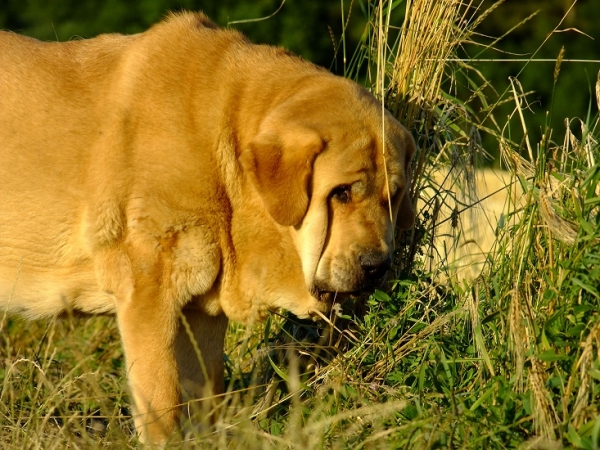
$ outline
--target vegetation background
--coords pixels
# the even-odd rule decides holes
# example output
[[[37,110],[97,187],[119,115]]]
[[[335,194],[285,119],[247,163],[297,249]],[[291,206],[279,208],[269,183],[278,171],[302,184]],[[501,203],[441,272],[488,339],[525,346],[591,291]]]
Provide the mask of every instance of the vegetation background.
[[[413,163],[413,199],[418,208],[417,224],[409,233],[399,234],[396,266],[387,288],[332,315],[325,329],[274,314],[265,325],[247,329],[232,324],[227,340],[227,377],[229,389],[215,430],[185,436],[185,444],[207,448],[571,448],[596,449],[600,447],[600,169],[599,81],[600,55],[597,0],[462,2],[455,0],[308,1],[184,1],[3,0],[0,9],[0,26],[46,40],[65,40],[113,31],[130,33],[144,30],[171,9],[202,9],[220,25],[239,28],[254,41],[281,45],[368,86],[415,136],[419,149]],[[0,446],[7,448],[135,448],[123,377],[123,361],[114,318],[49,320],[30,323],[0,315]],[[474,171],[478,163],[508,168],[506,173]],[[272,15],[281,6],[279,12],[266,21],[236,22]]]

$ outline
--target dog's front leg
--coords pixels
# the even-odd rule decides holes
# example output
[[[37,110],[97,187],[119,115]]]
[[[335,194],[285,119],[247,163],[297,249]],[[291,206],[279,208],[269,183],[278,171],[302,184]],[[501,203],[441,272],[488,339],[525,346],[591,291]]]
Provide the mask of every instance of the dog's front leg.
[[[149,277],[143,277],[135,280],[135,287],[130,299],[120,304],[117,309],[117,317],[126,359],[128,380],[132,399],[135,427],[143,443],[163,445],[179,425],[181,408],[180,403],[179,380],[175,357],[174,344],[177,327],[177,311],[173,309],[173,304],[161,296],[161,290],[157,283]]]
[[[215,396],[224,392],[224,362],[223,358],[224,340],[228,322],[227,317],[223,314],[212,316],[197,308],[192,304],[183,311],[175,344],[176,354],[178,364],[184,408],[184,415],[187,422],[183,428],[192,430],[207,426],[216,420],[218,404],[223,400]]]

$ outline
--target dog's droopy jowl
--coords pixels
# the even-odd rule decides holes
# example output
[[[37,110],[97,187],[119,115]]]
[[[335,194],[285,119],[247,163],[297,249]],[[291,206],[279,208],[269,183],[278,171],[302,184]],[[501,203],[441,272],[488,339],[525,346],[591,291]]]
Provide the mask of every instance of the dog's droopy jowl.
[[[409,228],[414,220],[409,195],[409,164],[415,146],[408,132],[363,88],[276,48],[251,44],[237,32],[220,29],[200,14],[173,15],[146,32],[132,36],[110,35],[64,43],[44,43],[9,32],[0,32],[0,310],[35,318],[73,311],[116,314],[124,349],[135,424],[143,442],[164,443],[180,425],[182,402],[223,391],[223,341],[228,319],[248,323],[263,318],[268,311],[282,308],[304,318],[328,311],[333,296],[356,293],[372,286],[390,267],[394,227]],[[181,324],[184,318],[190,325],[193,341]],[[203,364],[196,358],[195,345],[200,348]]]

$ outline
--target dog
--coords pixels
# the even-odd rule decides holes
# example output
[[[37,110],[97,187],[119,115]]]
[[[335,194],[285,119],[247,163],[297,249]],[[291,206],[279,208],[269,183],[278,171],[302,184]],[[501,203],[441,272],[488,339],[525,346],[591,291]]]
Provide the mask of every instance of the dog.
[[[249,323],[263,319],[269,310],[286,309],[303,319],[328,312],[335,296],[345,297],[370,289],[390,268],[394,228],[410,229],[415,219],[410,197],[410,161],[416,146],[410,134],[367,90],[278,48],[252,44],[238,32],[219,28],[201,14],[175,13],[143,33],[128,36],[111,34],[63,43],[45,43],[9,32],[0,32],[0,308],[33,319],[69,312],[116,314],[125,356],[134,423],[142,443],[164,444],[184,420],[181,402],[224,391],[223,342],[228,320]]]

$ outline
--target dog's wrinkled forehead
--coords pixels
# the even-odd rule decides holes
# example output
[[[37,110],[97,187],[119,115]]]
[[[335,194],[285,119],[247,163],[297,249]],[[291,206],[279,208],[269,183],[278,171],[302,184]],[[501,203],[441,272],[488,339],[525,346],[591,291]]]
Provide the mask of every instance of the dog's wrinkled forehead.
[[[406,164],[412,155],[407,154],[407,149],[402,135],[393,118],[386,117],[385,123],[382,119],[375,121],[371,118],[370,122],[366,120],[340,126],[337,133],[331,136],[332,151],[340,153],[339,158],[340,170],[354,172],[364,170],[364,171],[381,172],[387,170],[388,177],[399,178],[398,182],[402,182]],[[337,145],[341,147],[336,149]]]

